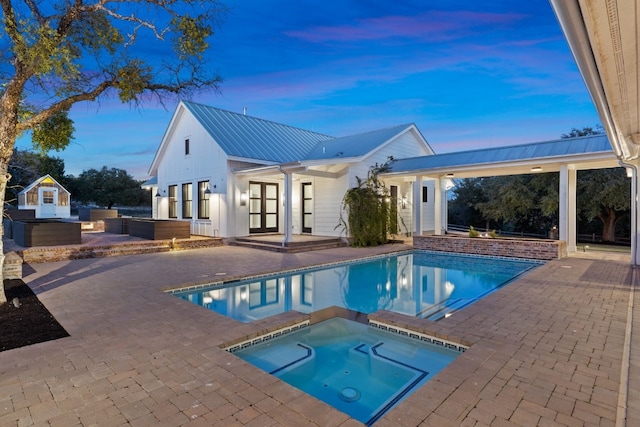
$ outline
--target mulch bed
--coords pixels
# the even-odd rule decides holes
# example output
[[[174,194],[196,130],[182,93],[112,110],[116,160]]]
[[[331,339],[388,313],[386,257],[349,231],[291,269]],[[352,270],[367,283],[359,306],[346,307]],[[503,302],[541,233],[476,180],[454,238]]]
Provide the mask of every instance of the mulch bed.
[[[20,279],[4,280],[5,293],[8,303],[0,305],[0,352],[21,347],[70,336],[50,313],[28,286]],[[14,298],[18,298],[19,308],[14,305]]]

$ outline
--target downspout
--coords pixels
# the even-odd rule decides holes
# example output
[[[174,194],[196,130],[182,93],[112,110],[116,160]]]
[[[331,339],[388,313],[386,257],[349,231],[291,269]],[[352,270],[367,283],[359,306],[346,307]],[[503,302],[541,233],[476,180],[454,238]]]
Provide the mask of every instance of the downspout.
[[[627,163],[618,155],[618,163],[623,167],[631,169],[632,173],[631,182],[631,263],[634,268],[638,265],[637,254],[637,248],[638,212],[637,206],[638,202],[638,189],[637,182],[638,170],[636,166],[630,163]]]

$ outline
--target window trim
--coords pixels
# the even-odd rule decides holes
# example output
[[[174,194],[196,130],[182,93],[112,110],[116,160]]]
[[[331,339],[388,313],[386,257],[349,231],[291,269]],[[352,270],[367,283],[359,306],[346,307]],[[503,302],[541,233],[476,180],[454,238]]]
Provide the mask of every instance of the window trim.
[[[181,218],[185,219],[192,219],[193,215],[193,186],[191,182],[182,183],[181,190],[182,212]]]
[[[198,212],[198,219],[210,219],[210,209],[209,196],[205,192],[209,186],[209,181],[208,180],[204,181],[198,181],[198,202],[197,206]]]
[[[177,209],[178,205],[177,204],[177,189],[178,185],[168,185],[168,218],[177,218],[178,214]]]

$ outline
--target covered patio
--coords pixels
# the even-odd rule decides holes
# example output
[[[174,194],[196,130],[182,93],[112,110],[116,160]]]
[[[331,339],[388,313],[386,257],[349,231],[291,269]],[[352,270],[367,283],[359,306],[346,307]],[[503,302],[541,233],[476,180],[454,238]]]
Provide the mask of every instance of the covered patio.
[[[566,242],[568,253],[577,251],[576,238],[576,187],[578,170],[609,168],[621,166],[605,134],[579,138],[565,139],[506,147],[490,148],[397,160],[391,164],[391,171],[385,177],[402,178],[413,182],[413,200],[420,200],[422,196],[422,185],[425,180],[435,180],[435,193],[433,206],[439,207],[446,198],[446,193],[450,179],[555,172],[559,173],[559,239]],[[423,225],[422,203],[413,202],[414,235],[422,235],[425,231],[441,236],[446,230],[446,209],[433,208],[434,228],[427,231]]]

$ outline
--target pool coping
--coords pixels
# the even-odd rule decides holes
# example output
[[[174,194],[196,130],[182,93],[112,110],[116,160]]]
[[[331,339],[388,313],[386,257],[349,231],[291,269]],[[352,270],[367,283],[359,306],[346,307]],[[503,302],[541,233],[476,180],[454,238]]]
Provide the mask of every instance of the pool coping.
[[[429,343],[444,348],[462,353],[466,352],[472,344],[452,335],[443,336],[423,328],[432,321],[421,319],[424,323],[422,330],[407,323],[402,324],[398,322],[396,316],[411,317],[403,314],[390,312],[385,310],[380,310],[367,316],[367,322],[361,322],[371,327],[423,342]],[[361,314],[339,307],[333,306],[318,311],[319,315],[313,320],[311,315],[300,314],[306,318],[296,321],[284,321],[271,326],[269,330],[237,337],[220,344],[219,348],[231,353],[268,341],[308,327],[321,321],[337,317],[355,321],[354,315]],[[276,315],[272,318],[277,318],[282,315]]]

